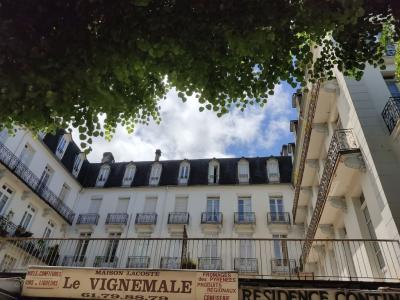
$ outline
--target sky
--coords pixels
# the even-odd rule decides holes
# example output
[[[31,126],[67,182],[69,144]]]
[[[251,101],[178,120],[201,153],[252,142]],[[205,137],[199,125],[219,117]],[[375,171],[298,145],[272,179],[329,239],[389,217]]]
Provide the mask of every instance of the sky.
[[[160,112],[162,121],[159,125],[151,121],[149,125],[137,125],[133,134],[128,134],[124,127],[118,127],[113,139],[109,142],[102,138],[93,138],[92,152],[87,156],[90,162],[100,162],[103,152],[112,152],[116,161],[150,161],[154,159],[156,149],[160,149],[162,153],[161,160],[174,159],[183,159],[235,157],[246,157],[280,155],[281,145],[293,141],[293,136],[289,129],[290,119],[296,119],[296,110],[291,107],[291,96],[294,91],[288,84],[280,84],[275,89],[275,94],[269,98],[267,105],[262,108],[258,107],[250,107],[243,112],[234,108],[230,113],[218,118],[215,112],[205,110],[199,113],[199,104],[193,96],[184,103],[178,98],[175,91],[168,92],[167,99],[160,102],[161,108]],[[80,141],[77,132],[73,130],[73,140]]]

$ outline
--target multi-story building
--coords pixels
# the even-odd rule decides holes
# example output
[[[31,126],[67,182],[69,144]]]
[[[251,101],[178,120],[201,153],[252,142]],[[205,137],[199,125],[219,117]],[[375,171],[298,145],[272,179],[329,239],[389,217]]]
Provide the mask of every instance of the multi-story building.
[[[66,131],[36,137],[24,130],[16,130],[15,135],[9,135],[6,130],[0,131],[0,239],[0,272],[24,273],[31,264],[76,267],[235,270],[241,279],[317,279],[399,282],[400,274],[399,220],[398,183],[400,172],[400,98],[398,82],[394,78],[394,59],[389,54],[386,58],[387,70],[378,70],[368,66],[360,82],[346,77],[334,69],[336,80],[320,81],[308,87],[309,92],[293,95],[293,107],[298,109],[299,119],[291,121],[290,128],[297,142],[282,146],[281,156],[243,158],[161,160],[161,150],[156,150],[154,161],[115,162],[112,153],[104,153],[102,162],[90,163]]]

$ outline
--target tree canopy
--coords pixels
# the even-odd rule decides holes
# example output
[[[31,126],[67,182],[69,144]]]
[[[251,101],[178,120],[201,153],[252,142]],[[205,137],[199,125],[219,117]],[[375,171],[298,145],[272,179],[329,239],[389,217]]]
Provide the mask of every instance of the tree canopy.
[[[397,40],[399,35],[398,1],[375,0],[168,0],[36,0],[0,0],[0,126],[20,125],[34,131],[70,127],[78,128],[84,149],[91,143],[91,137],[112,133],[117,124],[122,124],[131,132],[137,123],[146,123],[153,119],[160,122],[159,102],[173,86],[181,99],[195,94],[202,106],[199,110],[210,109],[221,115],[228,112],[231,107],[245,108],[256,103],[263,105],[278,83],[285,80],[294,87],[319,78],[330,78],[334,64],[346,74],[360,78],[366,62],[382,67],[384,49],[376,37],[389,22],[395,30],[393,37]],[[322,48],[321,56],[314,62],[312,51],[315,44]],[[99,113],[107,114],[103,129],[100,123]]]

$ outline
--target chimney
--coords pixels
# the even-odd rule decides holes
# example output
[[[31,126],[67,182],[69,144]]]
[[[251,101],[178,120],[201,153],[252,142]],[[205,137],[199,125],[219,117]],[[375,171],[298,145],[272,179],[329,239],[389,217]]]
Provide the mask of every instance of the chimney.
[[[288,147],[285,143],[285,145],[282,145],[281,156],[288,156]]]
[[[161,156],[161,150],[159,149],[158,148],[155,152],[155,161],[159,161]]]
[[[103,155],[103,159],[102,157],[101,163],[114,163],[115,161],[112,153],[110,152],[104,152]]]

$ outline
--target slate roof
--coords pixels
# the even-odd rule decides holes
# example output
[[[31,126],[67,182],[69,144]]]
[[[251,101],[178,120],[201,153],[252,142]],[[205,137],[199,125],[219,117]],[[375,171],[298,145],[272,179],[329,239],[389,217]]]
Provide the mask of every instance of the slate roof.
[[[131,186],[134,187],[148,186],[151,168],[154,161],[136,161],[131,162],[117,162],[109,164],[111,168],[110,173],[106,182],[103,188],[117,187],[121,187],[126,166],[130,163],[136,164],[136,171]],[[188,185],[208,185],[208,166],[210,159],[193,159],[189,160],[190,166],[190,171]],[[216,158],[220,165],[220,169],[219,184],[238,184],[237,171],[238,161],[242,158]],[[267,159],[273,156],[268,157],[252,157],[248,158],[250,174],[249,184],[263,184],[268,183],[266,164]],[[180,164],[183,160],[161,160],[162,170],[159,186],[169,186],[178,185],[178,176]],[[85,159],[77,179],[83,187],[95,187],[97,176],[103,163],[91,163]],[[274,156],[279,161],[280,183],[291,183],[292,165],[292,161],[290,156]],[[75,158],[81,151],[73,141],[69,143],[65,153],[61,161],[65,168],[71,172]],[[56,135],[47,134],[43,141],[54,154],[59,140],[64,131],[60,130]]]

